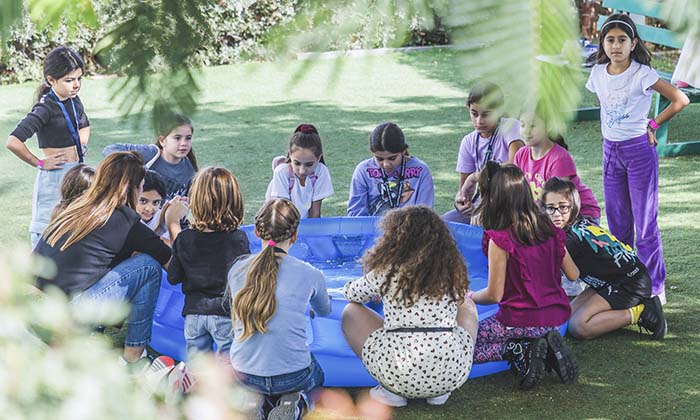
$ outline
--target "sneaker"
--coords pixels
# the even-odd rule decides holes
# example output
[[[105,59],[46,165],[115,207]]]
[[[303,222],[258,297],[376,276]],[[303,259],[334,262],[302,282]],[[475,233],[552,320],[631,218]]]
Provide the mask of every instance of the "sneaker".
[[[651,333],[651,338],[654,340],[659,340],[663,339],[667,332],[667,323],[664,316],[663,309],[660,299],[657,295],[652,298],[643,300],[644,308],[637,323],[640,329],[640,334],[643,328],[644,329]]]
[[[159,356],[153,360],[153,361],[143,372],[143,384],[152,392],[157,392],[162,388],[163,380],[175,367],[175,362],[170,356]]]
[[[549,371],[554,370],[559,377],[562,383],[567,384],[575,383],[578,377],[578,367],[575,359],[569,350],[564,339],[556,329],[547,333],[545,337],[548,347],[546,362],[546,369]]]
[[[189,394],[194,388],[197,381],[194,375],[189,370],[184,362],[180,362],[177,366],[174,367],[168,376],[168,380],[169,388],[174,392],[182,394]]]
[[[443,405],[449,398],[451,394],[449,391],[448,393],[438,396],[426,399],[426,403],[430,405]]]
[[[530,389],[540,383],[544,375],[545,369],[545,362],[548,346],[547,341],[543,338],[529,339],[531,338],[509,339],[503,351],[503,359],[509,362],[511,369],[516,375],[519,380],[519,387],[524,390]]]
[[[393,393],[387,390],[383,387],[381,385],[377,385],[369,391],[370,396],[375,400],[384,404],[388,406],[395,407],[402,407],[407,405],[407,399],[399,395]]]
[[[300,411],[299,404],[301,397],[301,392],[286,393],[279,397],[277,404],[269,413],[267,419],[270,420],[297,420],[300,416]]]

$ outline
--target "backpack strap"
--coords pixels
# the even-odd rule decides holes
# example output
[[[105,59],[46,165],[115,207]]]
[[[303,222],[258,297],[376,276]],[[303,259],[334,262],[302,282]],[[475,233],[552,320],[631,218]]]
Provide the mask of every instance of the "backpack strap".
[[[288,169],[289,175],[288,177],[289,181],[288,188],[288,192],[291,199],[291,193],[293,189],[295,182],[295,176],[291,164],[288,164]],[[315,173],[311,175],[307,177],[307,178],[311,180],[312,188],[315,187],[315,184],[318,178],[315,174]]]

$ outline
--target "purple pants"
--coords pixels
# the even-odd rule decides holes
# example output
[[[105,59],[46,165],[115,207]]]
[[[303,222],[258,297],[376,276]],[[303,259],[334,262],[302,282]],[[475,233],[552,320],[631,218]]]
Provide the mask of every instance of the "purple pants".
[[[479,321],[478,328],[477,338],[474,351],[474,363],[484,363],[490,361],[495,361],[502,360],[502,354],[505,343],[508,339],[517,338],[536,338],[545,336],[545,334],[556,327],[508,327],[504,325],[496,319],[496,314],[489,317]]]
[[[652,295],[663,294],[666,272],[661,237],[657,221],[658,211],[658,154],[656,148],[648,143],[647,134],[621,142],[604,141],[603,160],[603,180],[606,214],[610,232],[620,241],[626,244],[635,246],[639,258],[646,266],[652,281]]]

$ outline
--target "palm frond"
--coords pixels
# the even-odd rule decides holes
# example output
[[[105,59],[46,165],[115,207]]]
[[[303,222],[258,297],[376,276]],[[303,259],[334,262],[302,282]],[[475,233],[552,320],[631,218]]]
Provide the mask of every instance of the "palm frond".
[[[503,0],[496,2],[487,0],[467,2],[452,0],[449,8],[450,12],[445,22],[448,26],[453,44],[458,48],[466,79],[487,79],[499,85],[510,98],[506,105],[510,114],[517,116],[524,108],[533,106],[538,101],[547,125],[553,132],[561,133],[572,116],[570,111],[576,108],[580,99],[580,88],[583,77],[580,67],[581,57],[577,42],[578,36],[576,13],[568,0]]]

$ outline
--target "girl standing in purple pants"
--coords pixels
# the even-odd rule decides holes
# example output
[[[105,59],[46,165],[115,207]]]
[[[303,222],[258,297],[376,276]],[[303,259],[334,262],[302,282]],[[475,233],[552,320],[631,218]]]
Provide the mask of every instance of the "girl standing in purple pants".
[[[625,14],[612,14],[602,26],[600,37],[602,47],[597,51],[596,63],[586,84],[586,88],[597,95],[601,106],[601,129],[604,140],[603,153],[603,179],[607,221],[611,232],[622,242],[636,245],[639,257],[648,269],[652,280],[652,293],[665,302],[665,289],[664,284],[666,273],[660,233],[657,222],[658,210],[658,155],[656,149],[656,130],[690,103],[686,95],[672,85],[660,79],[656,71],[650,67],[651,55],[644,45],[633,21]],[[654,90],[665,97],[672,103],[652,120],[647,118],[651,103],[651,96]]]

